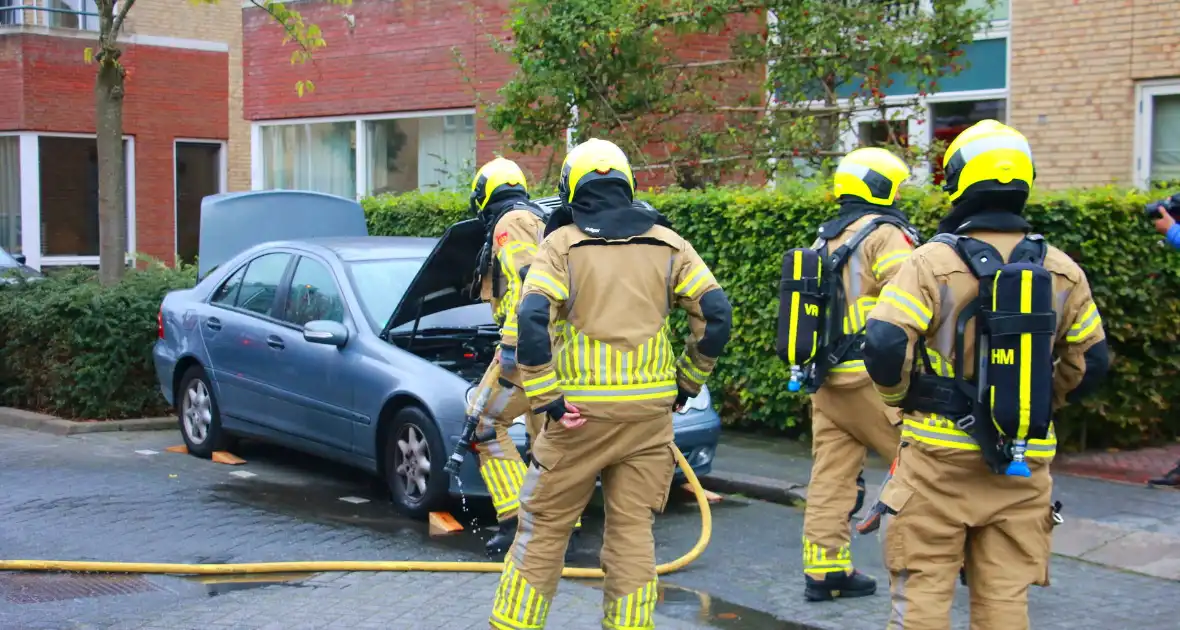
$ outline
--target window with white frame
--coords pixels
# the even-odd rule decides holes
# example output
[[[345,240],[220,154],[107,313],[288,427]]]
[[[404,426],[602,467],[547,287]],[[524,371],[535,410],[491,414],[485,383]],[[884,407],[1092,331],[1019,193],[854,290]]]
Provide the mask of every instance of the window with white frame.
[[[1010,0],[967,0],[964,5],[964,9],[974,10],[989,9],[988,18],[991,23],[1004,22],[1010,20]]]
[[[0,247],[10,253],[20,253],[22,249],[21,244],[21,205],[20,136],[0,136]]]
[[[1180,81],[1148,83],[1140,86],[1137,116],[1137,131],[1136,184],[1146,186],[1154,183],[1171,183],[1180,182]]]
[[[462,112],[430,115],[375,116],[352,120],[313,121],[293,123],[262,123],[259,127],[255,189],[281,188],[311,190],[348,197],[358,195],[461,188],[469,183],[475,169],[475,114]]]
[[[928,103],[928,124],[931,144],[937,143],[947,146],[965,130],[978,122],[990,119],[1005,123],[1006,109],[1006,98],[957,101],[945,101]],[[940,184],[942,180],[942,164],[943,156],[941,152],[931,158],[930,168],[934,184]]]
[[[96,0],[0,0],[0,25],[18,25],[22,24],[55,28],[98,31],[99,27]]]

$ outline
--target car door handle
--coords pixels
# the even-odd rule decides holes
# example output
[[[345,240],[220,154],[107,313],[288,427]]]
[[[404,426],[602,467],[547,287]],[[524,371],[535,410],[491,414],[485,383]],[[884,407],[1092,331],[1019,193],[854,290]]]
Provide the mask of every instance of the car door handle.
[[[211,317],[206,320],[206,326],[213,331],[218,331],[222,329],[222,325],[219,319],[215,317]]]
[[[284,349],[285,345],[281,338],[275,335],[271,335],[267,337],[267,344],[271,347],[277,349]]]

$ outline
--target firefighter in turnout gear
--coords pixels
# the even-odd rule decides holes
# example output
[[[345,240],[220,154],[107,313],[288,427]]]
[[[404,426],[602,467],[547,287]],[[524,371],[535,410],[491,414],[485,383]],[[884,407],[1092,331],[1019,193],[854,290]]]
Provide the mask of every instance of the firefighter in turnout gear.
[[[1052,505],[1049,465],[1057,449],[1051,418],[1055,411],[1093,391],[1105,376],[1109,361],[1103,326],[1083,270],[1063,252],[1045,243],[1021,216],[1035,177],[1029,142],[1018,131],[991,119],[966,129],[946,150],[943,165],[952,209],[940,223],[939,234],[903,262],[869,318],[864,353],[868,372],[885,401],[903,410],[902,438],[894,470],[873,510],[882,513],[882,545],[894,599],[890,627],[902,630],[942,630],[951,628],[950,609],[959,568],[965,567],[973,630],[1027,630],[1029,585],[1047,585],[1051,533],[1060,505]]]
[[[518,363],[533,412],[547,417],[547,425],[538,438],[521,494],[520,527],[507,558],[489,622],[493,629],[544,628],[563,568],[562,552],[574,524],[594,492],[600,474],[607,513],[600,561],[605,572],[603,628],[613,629],[652,628],[657,593],[653,533],[654,513],[664,509],[675,469],[672,412],[701,389],[728,340],[732,312],[725,293],[691,245],[672,230],[657,223],[659,216],[633,204],[634,180],[626,155],[611,142],[592,139],[572,149],[564,163],[558,186],[563,208],[555,210],[526,280],[519,308]],[[683,353],[676,357],[670,338],[668,315],[676,305],[687,312],[691,334]]]
[[[812,394],[813,464],[803,527],[803,564],[806,600],[815,601],[872,595],[876,590],[876,581],[852,568],[850,519],[863,503],[864,483],[860,475],[869,447],[888,462],[897,454],[900,416],[883,403],[871,385],[860,350],[866,318],[878,301],[879,293],[912,252],[918,236],[896,204],[900,185],[911,175],[903,160],[882,148],[862,148],[845,155],[834,174],[834,195],[841,206],[837,216],[819,227],[819,239],[811,248],[790,250],[785,257],[779,323],[779,353],[789,364],[810,363],[809,390]],[[806,325],[807,310],[798,308],[802,278],[824,276],[813,312],[815,326]],[[813,273],[806,273],[805,255],[814,262]],[[810,362],[795,356],[805,345]]]
[[[540,422],[530,414],[516,365],[517,326],[516,311],[522,285],[543,234],[549,212],[529,200],[525,176],[518,165],[504,158],[496,158],[480,169],[473,181],[470,202],[472,212],[477,215],[488,229],[488,237],[480,257],[481,294],[484,300],[490,302],[495,320],[500,327],[501,341],[496,357],[485,373],[480,386],[493,390],[478,428],[479,434],[494,430],[496,439],[477,444],[481,475],[492,497],[499,523],[499,531],[487,542],[487,552],[495,558],[507,552],[516,532],[520,485],[524,478],[526,467],[508,431],[515,418],[525,414],[527,431],[531,442],[535,442]]]

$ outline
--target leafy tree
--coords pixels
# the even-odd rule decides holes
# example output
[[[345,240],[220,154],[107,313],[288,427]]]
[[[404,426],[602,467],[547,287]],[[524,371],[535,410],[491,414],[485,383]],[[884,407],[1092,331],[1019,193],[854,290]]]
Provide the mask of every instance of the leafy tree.
[[[85,50],[87,63],[97,63],[97,73],[95,87],[97,128],[96,132],[99,179],[99,217],[100,281],[107,285],[117,282],[126,271],[126,167],[123,149],[123,101],[125,93],[126,69],[120,61],[122,52],[119,41],[125,19],[135,5],[135,0],[96,0],[99,28],[98,47]],[[318,26],[306,23],[300,13],[278,0],[250,0],[254,5],[266,11],[286,34],[283,43],[296,43],[296,49],[292,55],[292,64],[309,61],[314,50],[327,46]],[[295,87],[300,96],[315,88],[311,81],[299,81]],[[190,4],[214,4],[218,0],[189,0]],[[348,5],[352,0],[327,0],[333,4]]]
[[[594,135],[610,137],[630,153],[638,170],[666,168],[681,187],[699,187],[741,170],[781,170],[784,159],[816,165],[839,154],[837,141],[857,111],[879,110],[883,118],[898,118],[907,103],[885,98],[883,91],[896,81],[907,81],[919,93],[936,90],[938,80],[963,70],[958,60],[986,12],[966,9],[966,0],[935,0],[933,11],[923,10],[919,0],[626,0],[608,3],[585,0],[520,0],[513,11],[511,43],[501,45],[520,70],[499,92],[499,101],[488,106],[490,127],[511,134],[510,148],[524,153],[551,145],[576,120],[575,140]],[[682,45],[692,38],[726,36],[733,43],[728,55],[706,60],[684,58]],[[893,145],[905,145],[905,138],[892,136]]]

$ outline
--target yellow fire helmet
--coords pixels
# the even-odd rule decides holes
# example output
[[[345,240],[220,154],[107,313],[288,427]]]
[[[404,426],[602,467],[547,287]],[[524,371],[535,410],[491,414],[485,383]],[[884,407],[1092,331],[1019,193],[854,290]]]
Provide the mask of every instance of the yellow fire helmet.
[[[483,166],[476,175],[472,183],[471,202],[472,212],[477,213],[483,211],[493,195],[498,191],[504,188],[515,188],[527,194],[527,183],[524,173],[516,163],[503,157],[497,157]]]
[[[570,151],[564,161],[558,186],[562,203],[566,205],[571,204],[579,187],[589,182],[604,179],[619,179],[626,183],[633,198],[635,185],[633,174],[628,159],[622,150],[612,142],[596,138],[592,138],[580,144]]]
[[[911,174],[910,170],[903,160],[887,150],[880,148],[861,148],[848,153],[840,162],[834,175],[833,192],[836,198],[851,197],[862,200],[870,204],[882,206],[891,206],[895,203],[900,186]]]
[[[949,195],[952,202],[958,201],[969,189],[973,191],[1021,191],[1027,194],[1031,191],[1035,175],[1035,170],[1031,148],[1025,136],[1016,130],[995,120],[982,121],[963,131],[949,146],[943,158],[944,181],[943,188]]]

